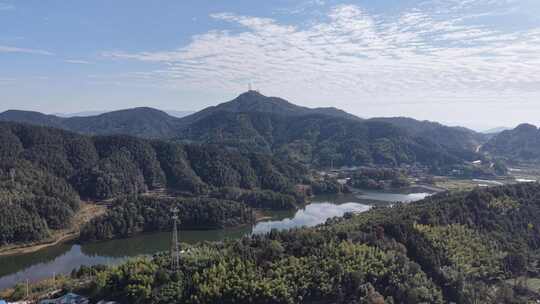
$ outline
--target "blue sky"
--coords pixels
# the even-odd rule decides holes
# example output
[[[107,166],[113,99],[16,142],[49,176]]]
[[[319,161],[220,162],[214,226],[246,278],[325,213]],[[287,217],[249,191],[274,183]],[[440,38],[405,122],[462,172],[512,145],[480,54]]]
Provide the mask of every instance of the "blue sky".
[[[98,1],[0,0],[0,111],[15,108],[41,111],[46,113],[117,109],[144,106],[175,110],[195,110],[231,99],[246,89],[250,81],[264,94],[284,97],[295,103],[310,106],[335,106],[363,117],[382,116],[408,116],[481,129],[501,125],[512,126],[521,122],[540,123],[540,0],[415,0],[343,1],[317,0],[295,1]]]

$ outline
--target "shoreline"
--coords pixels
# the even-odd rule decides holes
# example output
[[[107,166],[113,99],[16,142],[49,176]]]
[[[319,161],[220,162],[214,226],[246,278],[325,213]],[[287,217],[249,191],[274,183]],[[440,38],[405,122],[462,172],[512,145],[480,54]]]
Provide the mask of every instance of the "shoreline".
[[[54,236],[50,239],[46,241],[31,244],[27,244],[15,245],[12,247],[0,248],[0,257],[4,257],[32,253],[54,246],[67,243],[76,240],[80,235],[79,231],[72,230],[67,233],[61,233],[60,235]],[[261,210],[255,210],[255,217],[254,224],[263,221],[270,220],[274,217],[263,214],[265,213]],[[245,226],[250,224],[246,223],[247,224],[239,225],[236,227],[228,227],[223,229],[238,228]]]
[[[3,248],[0,246],[0,257],[11,256],[15,255],[32,253],[43,249],[72,241],[79,237],[81,227],[95,217],[104,214],[107,209],[102,205],[91,202],[81,202],[81,206],[79,212],[73,217],[73,225],[71,228],[59,230],[54,230],[49,238],[44,240],[28,244],[8,245]]]
[[[33,253],[41,250],[50,247],[66,243],[74,240],[78,238],[79,234],[78,232],[73,232],[61,236],[52,240],[48,242],[44,242],[28,245],[22,245],[11,248],[0,249],[0,257],[12,256],[16,255]]]

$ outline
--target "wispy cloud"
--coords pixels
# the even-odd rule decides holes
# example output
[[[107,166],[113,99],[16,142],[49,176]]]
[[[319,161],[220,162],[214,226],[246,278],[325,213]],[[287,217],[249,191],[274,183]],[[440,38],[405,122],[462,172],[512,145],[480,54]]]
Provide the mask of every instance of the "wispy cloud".
[[[85,65],[92,64],[91,62],[84,60],[73,59],[69,59],[64,61],[67,63],[74,64],[81,64]]]
[[[50,56],[55,54],[46,50],[36,49],[23,48],[8,46],[4,46],[0,45],[0,53],[23,53],[28,54],[45,55]]]
[[[295,5],[289,7],[276,9],[273,13],[277,14],[295,15],[302,14],[319,14],[319,8],[320,8],[326,5],[326,1],[322,0],[305,0],[298,3],[293,4]]]
[[[102,53],[109,58],[161,63],[162,67],[146,74],[151,80],[182,88],[204,89],[210,86],[228,90],[244,88],[247,82],[252,81],[260,85],[264,91],[278,94],[285,91],[297,97],[316,99],[358,100],[391,103],[395,102],[414,103],[420,100],[441,101],[475,100],[482,102],[502,101],[510,96],[515,100],[524,100],[540,96],[540,28],[530,28],[517,31],[502,31],[487,24],[473,23],[470,19],[479,4],[497,8],[511,5],[511,0],[445,0],[444,12],[433,0],[395,16],[384,16],[372,14],[355,5],[341,5],[331,8],[324,19],[306,26],[283,24],[273,19],[225,13],[213,14],[212,18],[243,27],[241,31],[215,30],[193,37],[192,43],[175,50],[152,52],[135,52],[115,51]]]

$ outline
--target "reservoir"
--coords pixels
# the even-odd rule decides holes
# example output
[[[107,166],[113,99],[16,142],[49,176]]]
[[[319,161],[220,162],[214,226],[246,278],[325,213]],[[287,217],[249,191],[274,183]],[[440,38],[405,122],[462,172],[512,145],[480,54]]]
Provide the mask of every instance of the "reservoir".
[[[31,282],[47,278],[59,274],[68,274],[74,269],[84,265],[90,266],[100,264],[113,265],[121,262],[128,258],[140,255],[150,255],[157,252],[169,250],[171,237],[171,232],[156,233],[139,235],[129,238],[87,244],[67,243],[46,248],[36,252],[12,256],[0,257],[0,290],[28,280]],[[374,205],[386,205],[397,201],[410,202],[425,198],[430,193],[397,193],[366,190],[358,193],[339,195],[318,196],[311,203],[296,211],[284,212],[273,212],[268,214],[269,219],[246,227],[217,230],[195,231],[179,231],[181,243],[194,243],[204,241],[218,241],[228,239],[236,239],[246,235],[266,233],[273,229],[284,230],[299,227],[310,227],[323,223],[330,218],[343,215],[348,212],[364,212]]]

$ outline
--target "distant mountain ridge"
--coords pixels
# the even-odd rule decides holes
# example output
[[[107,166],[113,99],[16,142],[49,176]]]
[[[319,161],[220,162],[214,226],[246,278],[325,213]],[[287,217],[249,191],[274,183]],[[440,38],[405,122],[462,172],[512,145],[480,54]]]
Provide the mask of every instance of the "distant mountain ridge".
[[[498,134],[482,147],[482,151],[496,156],[505,158],[516,161],[540,161],[540,129],[533,125],[529,124],[522,124],[514,129],[504,131]]]
[[[7,110],[7,111],[0,113],[0,121],[10,121],[31,124],[36,125],[53,127],[62,128],[62,124],[63,118],[53,115],[49,115],[34,111],[14,110]]]
[[[95,116],[107,113],[112,111],[106,111],[103,110],[99,111],[88,111],[69,113],[56,113],[50,114],[56,116],[63,118],[80,117],[84,117]],[[162,110],[165,112],[170,115],[174,117],[181,118],[192,114],[196,112],[192,111],[188,111],[166,110]]]
[[[383,117],[379,118],[373,118],[369,120],[385,122],[389,123],[405,130],[415,137],[420,137],[428,139],[434,142],[437,142],[449,149],[461,149],[475,151],[479,146],[487,141],[487,136],[464,127],[454,127],[446,126],[436,122],[428,121],[421,121],[405,117]]]
[[[389,165],[412,164],[418,162],[435,166],[455,164],[477,158],[476,151],[477,147],[486,141],[481,134],[461,127],[449,127],[436,123],[400,117],[392,118],[377,118],[366,120],[335,108],[309,108],[293,104],[282,98],[265,96],[256,91],[248,91],[230,101],[207,108],[182,118],[174,117],[163,111],[145,107],[115,111],[94,116],[62,118],[57,116],[25,111],[7,111],[0,114],[0,120],[21,122],[64,129],[80,133],[95,135],[122,134],[154,139],[173,139],[187,142],[216,144],[238,149],[271,153],[293,158],[308,163],[322,166],[345,165],[349,166],[375,163]]]
[[[481,132],[481,133],[486,134],[491,134],[489,135],[496,134],[500,133],[504,131],[511,130],[511,128],[505,127],[495,127]]]
[[[156,138],[163,139],[177,137],[187,127],[198,120],[218,112],[257,112],[277,114],[285,116],[300,116],[310,114],[319,114],[356,120],[361,119],[344,111],[334,108],[308,108],[295,105],[283,99],[275,97],[267,97],[255,91],[249,91],[240,95],[231,101],[207,108],[195,113],[178,111],[163,111],[148,107],[142,107],[108,112],[97,115],[63,117],[30,111],[10,110],[0,113],[0,121],[8,121],[60,128],[79,133],[94,135],[101,135],[122,134],[148,138]]]
[[[109,112],[95,116],[79,117],[80,116],[64,118],[52,115],[48,115],[37,112],[10,110],[0,114],[0,121],[6,121],[19,122],[43,126],[54,127],[85,134],[96,135],[106,135],[119,134],[130,135],[148,138],[170,138],[174,136],[179,128],[179,119],[171,116],[164,112],[156,109],[145,107],[136,108]]]

